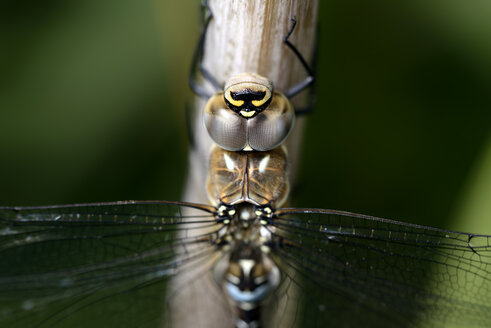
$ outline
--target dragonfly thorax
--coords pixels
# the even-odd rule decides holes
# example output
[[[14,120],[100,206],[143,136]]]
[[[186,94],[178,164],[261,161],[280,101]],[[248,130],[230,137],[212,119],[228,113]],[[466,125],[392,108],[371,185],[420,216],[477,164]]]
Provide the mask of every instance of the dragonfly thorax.
[[[287,174],[287,170],[288,164],[286,158],[286,148],[280,147],[268,152],[233,152],[225,150],[219,147],[213,146],[210,153],[210,159],[209,170],[207,180],[207,193],[211,204],[218,207],[220,203],[224,204],[233,205],[244,203],[249,203],[258,206],[263,206],[268,205],[274,208],[281,206],[286,200],[289,189],[289,182]]]

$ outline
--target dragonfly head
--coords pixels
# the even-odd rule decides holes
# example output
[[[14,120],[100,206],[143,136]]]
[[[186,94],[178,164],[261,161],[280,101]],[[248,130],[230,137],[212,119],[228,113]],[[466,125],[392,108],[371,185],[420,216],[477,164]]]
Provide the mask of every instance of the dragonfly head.
[[[293,127],[295,119],[295,112],[291,103],[282,93],[274,90],[272,82],[261,76],[249,73],[245,73],[234,76],[227,81],[223,92],[218,92],[209,99],[204,108],[203,120],[208,133],[215,144],[224,149],[231,151],[268,151],[280,146],[288,136]]]

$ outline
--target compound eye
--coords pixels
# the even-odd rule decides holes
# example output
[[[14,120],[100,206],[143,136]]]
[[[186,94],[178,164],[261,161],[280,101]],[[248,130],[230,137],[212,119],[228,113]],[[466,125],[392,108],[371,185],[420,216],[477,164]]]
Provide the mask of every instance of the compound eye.
[[[275,92],[273,99],[269,105],[267,110],[261,112],[256,119],[250,120],[248,126],[248,143],[252,149],[259,151],[267,151],[275,148],[284,142],[292,129],[295,121],[295,115],[293,107],[287,98],[282,94],[278,92]]]
[[[229,109],[223,100],[224,98],[223,93],[218,93],[209,100],[205,107],[203,118],[205,126],[209,135],[216,144],[220,147],[230,151],[239,151],[243,149],[247,146],[247,120]]]

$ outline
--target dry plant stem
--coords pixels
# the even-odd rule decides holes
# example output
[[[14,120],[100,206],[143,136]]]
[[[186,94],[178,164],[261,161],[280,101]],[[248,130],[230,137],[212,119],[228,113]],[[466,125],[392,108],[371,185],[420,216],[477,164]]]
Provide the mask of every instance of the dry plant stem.
[[[203,66],[222,84],[233,75],[246,72],[259,74],[273,81],[276,90],[283,92],[304,79],[308,75],[299,60],[283,41],[292,25],[292,19],[296,16],[297,24],[290,40],[311,66],[316,38],[317,12],[318,0],[278,0],[274,1],[256,0],[210,0],[209,5],[214,13],[207,32],[204,48]],[[234,325],[233,310],[227,304],[214,282],[209,268],[201,268],[202,272],[190,271],[176,276],[169,284],[172,297],[168,302],[172,320],[166,320],[173,327],[189,327],[198,325],[202,327],[230,327]],[[194,118],[190,124],[194,138],[194,146],[191,150],[189,160],[189,171],[184,197],[186,201],[208,203],[206,188],[209,155],[212,142],[205,129],[202,115],[206,100],[197,97],[193,108]],[[304,117],[297,117],[295,128],[287,139],[288,157],[290,168],[290,179],[292,181],[300,145]],[[297,108],[305,107],[308,102],[308,89],[293,98],[292,103]],[[290,318],[282,312],[269,315],[279,324],[288,322]],[[286,297],[278,302],[282,309],[290,313],[295,313]],[[213,87],[203,80],[202,84],[214,93]],[[200,234],[206,231],[188,231],[187,234]],[[296,291],[288,290],[289,295],[293,296]]]

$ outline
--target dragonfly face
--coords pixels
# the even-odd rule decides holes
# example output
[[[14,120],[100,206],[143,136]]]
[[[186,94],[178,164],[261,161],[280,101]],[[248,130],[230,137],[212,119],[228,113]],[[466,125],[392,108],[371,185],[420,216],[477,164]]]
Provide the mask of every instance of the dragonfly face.
[[[246,118],[252,118],[263,110],[268,107],[271,102],[273,95],[273,83],[260,75],[248,73],[244,73],[230,78],[225,84],[224,93],[224,98],[225,102],[230,109]]]
[[[225,91],[218,93],[211,97],[204,109],[204,123],[208,133],[215,143],[222,148],[231,151],[253,151],[267,151],[275,148],[282,144],[289,134],[293,127],[295,119],[295,115],[292,105],[282,93],[274,91],[272,83],[265,78],[255,74],[245,73],[233,77],[226,82]]]

